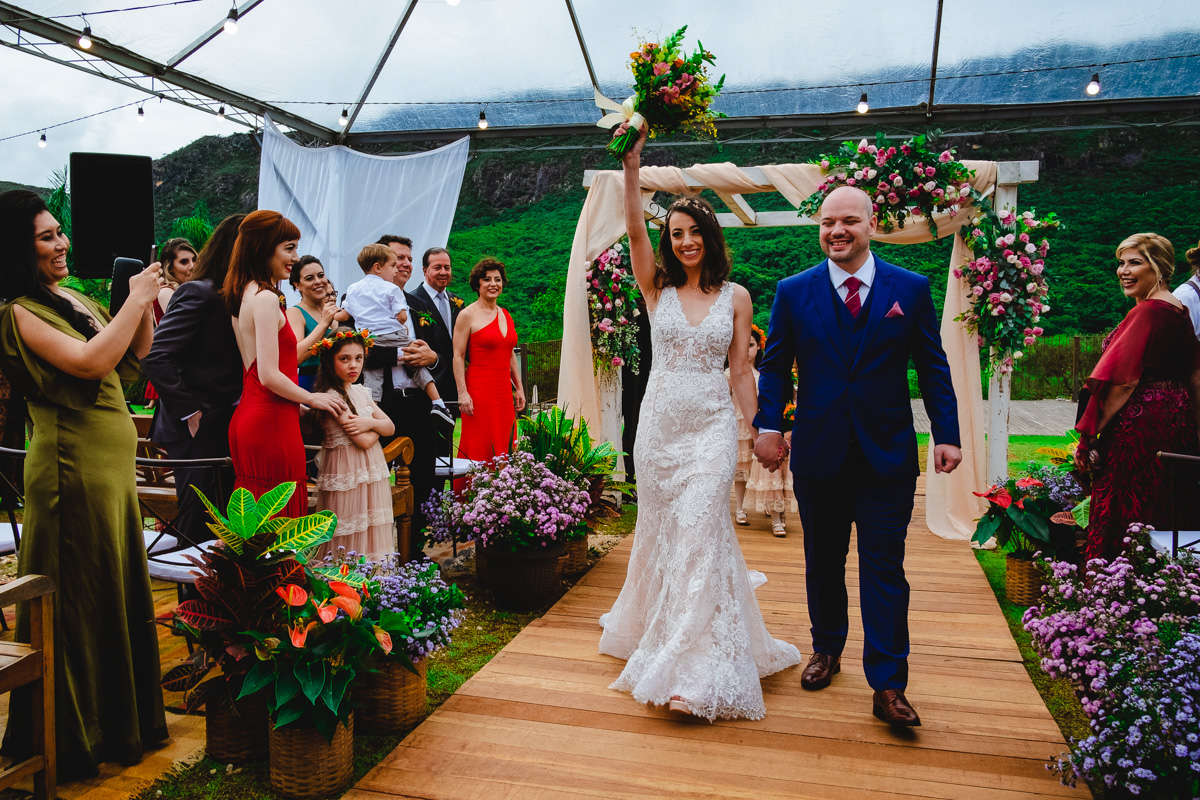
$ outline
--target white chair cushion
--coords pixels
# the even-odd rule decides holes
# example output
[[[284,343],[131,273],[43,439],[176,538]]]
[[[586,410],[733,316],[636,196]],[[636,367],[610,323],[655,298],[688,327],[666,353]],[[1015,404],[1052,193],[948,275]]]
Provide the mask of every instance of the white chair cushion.
[[[435,458],[435,476],[442,479],[463,477],[467,474],[471,467],[482,462],[477,462],[470,459],[462,458],[457,458],[450,459],[444,456]]]
[[[13,531],[12,525],[8,522],[0,523],[0,555],[7,555],[16,552],[16,538]],[[21,524],[17,523],[16,530],[18,536],[21,532]]]
[[[208,550],[212,543],[202,543],[201,545],[187,548],[166,554],[154,555],[148,558],[148,568],[151,579],[155,579],[184,584],[193,584],[196,577],[195,573],[196,567],[188,558],[188,556],[199,558]]]
[[[178,540],[173,536],[159,531],[149,530],[144,530],[143,534],[146,549],[149,554],[155,554],[175,549],[178,545]]]

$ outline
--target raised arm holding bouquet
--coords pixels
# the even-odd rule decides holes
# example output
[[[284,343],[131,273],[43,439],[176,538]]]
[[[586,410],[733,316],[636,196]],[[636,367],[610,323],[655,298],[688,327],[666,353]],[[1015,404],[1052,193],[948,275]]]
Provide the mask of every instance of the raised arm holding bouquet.
[[[599,128],[611,129],[628,122],[628,127],[611,141],[606,149],[619,159],[631,149],[637,140],[639,131],[648,128],[649,137],[685,130],[696,135],[716,136],[713,120],[726,115],[710,110],[710,105],[723,86],[724,75],[713,85],[710,80],[706,65],[715,63],[714,56],[698,42],[696,50],[689,56],[684,56],[680,45],[688,26],[683,26],[661,43],[645,42],[629,56],[634,80],[634,93],[619,105],[595,91],[596,106],[611,112],[596,123]]]

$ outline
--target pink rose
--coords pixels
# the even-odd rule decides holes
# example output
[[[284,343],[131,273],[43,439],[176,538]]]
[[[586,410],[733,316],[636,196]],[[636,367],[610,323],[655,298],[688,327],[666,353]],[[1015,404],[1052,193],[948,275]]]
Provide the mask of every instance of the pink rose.
[[[1033,335],[1037,336],[1041,336],[1044,332],[1043,328],[1039,327],[1034,327],[1032,331]]]
[[[981,297],[984,292],[984,287],[976,285],[978,286],[973,287],[972,292],[975,297]]]
[[[612,359],[612,365],[616,367],[623,366],[625,362],[622,358],[618,356],[614,356]]]
[[[828,170],[830,167],[830,163],[828,159],[822,159],[820,163],[822,170]]]
[[[1034,262],[1030,268],[1030,272],[1035,275],[1039,275],[1043,273],[1044,267],[1041,262]]]
[[[947,163],[953,160],[953,156],[949,150],[944,150],[939,156],[939,161],[942,163]]]
[[[1026,336],[1023,341],[1025,346],[1030,346],[1034,344],[1036,340],[1034,336]]]
[[[924,169],[924,173],[926,177],[932,177],[936,175],[936,170],[933,166],[929,166]]]

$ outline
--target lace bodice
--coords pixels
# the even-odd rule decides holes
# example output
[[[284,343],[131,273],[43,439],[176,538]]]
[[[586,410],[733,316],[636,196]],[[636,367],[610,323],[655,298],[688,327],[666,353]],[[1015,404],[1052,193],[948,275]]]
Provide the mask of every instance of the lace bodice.
[[[650,313],[653,360],[653,368],[674,372],[711,372],[722,373],[732,338],[733,326],[732,303],[732,283],[725,282],[703,320],[696,326],[691,325],[685,315],[675,287],[667,287],[662,291],[656,309]]]

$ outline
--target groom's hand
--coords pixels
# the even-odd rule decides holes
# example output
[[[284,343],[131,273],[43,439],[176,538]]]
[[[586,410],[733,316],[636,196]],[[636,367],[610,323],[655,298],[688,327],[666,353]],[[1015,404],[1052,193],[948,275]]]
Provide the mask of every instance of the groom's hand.
[[[784,438],[779,432],[766,432],[759,434],[755,442],[754,451],[755,456],[762,466],[773,472],[777,471],[780,467],[785,450]]]
[[[962,462],[962,456],[960,448],[956,446],[945,444],[939,444],[934,447],[933,458],[935,473],[951,473]]]

